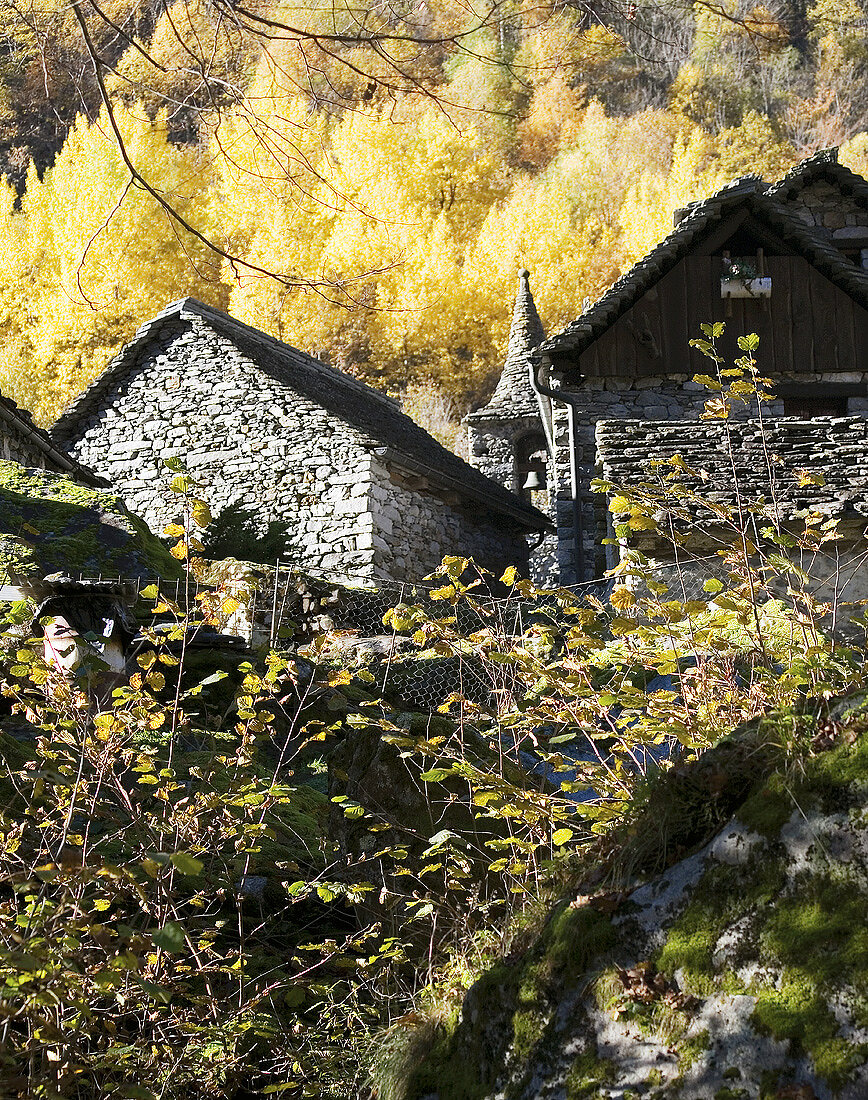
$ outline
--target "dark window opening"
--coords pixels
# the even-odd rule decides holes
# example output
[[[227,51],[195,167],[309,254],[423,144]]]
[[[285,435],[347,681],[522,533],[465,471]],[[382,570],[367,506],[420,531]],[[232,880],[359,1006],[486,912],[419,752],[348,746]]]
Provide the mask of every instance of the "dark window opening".
[[[808,419],[826,416],[847,416],[847,397],[828,395],[821,393],[812,395],[783,396],[784,415]]]

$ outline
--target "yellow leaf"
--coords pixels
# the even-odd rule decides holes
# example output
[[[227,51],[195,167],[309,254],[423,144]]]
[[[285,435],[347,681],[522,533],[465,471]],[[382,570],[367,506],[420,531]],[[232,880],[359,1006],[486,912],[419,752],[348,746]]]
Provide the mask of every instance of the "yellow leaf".
[[[161,691],[165,686],[165,677],[160,671],[152,671],[147,674],[146,679],[147,684],[155,691]]]
[[[625,585],[620,585],[613,590],[610,599],[611,605],[620,610],[633,606],[636,602],[635,595],[631,589]]]
[[[193,520],[201,527],[206,527],[211,521],[212,517],[208,504],[200,500],[195,500],[192,505],[192,510],[191,512]]]

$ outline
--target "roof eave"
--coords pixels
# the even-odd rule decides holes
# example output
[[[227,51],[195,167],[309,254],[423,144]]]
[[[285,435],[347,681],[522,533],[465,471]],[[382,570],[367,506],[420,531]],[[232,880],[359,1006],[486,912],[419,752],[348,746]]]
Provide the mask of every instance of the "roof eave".
[[[394,465],[410,473],[424,476],[433,483],[462,497],[484,505],[488,510],[507,515],[525,529],[541,531],[552,529],[553,525],[545,515],[533,506],[524,504],[516,496],[514,505],[508,498],[513,495],[502,489],[503,497],[497,492],[487,493],[461,482],[438,470],[391,447],[372,443],[367,447],[386,465]]]

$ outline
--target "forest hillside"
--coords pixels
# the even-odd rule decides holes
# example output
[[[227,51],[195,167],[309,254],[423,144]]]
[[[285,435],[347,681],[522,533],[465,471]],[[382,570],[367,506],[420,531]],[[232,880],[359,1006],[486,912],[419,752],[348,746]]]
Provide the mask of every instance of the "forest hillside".
[[[347,5],[266,1],[251,10],[180,0],[173,5],[0,7],[0,165],[4,248],[0,257],[0,388],[49,424],[138,327],[171,300],[189,293],[375,384],[397,392],[414,383],[465,409],[489,393],[504,349],[515,269],[528,266],[547,331],[564,325],[668,231],[674,209],[708,194],[736,175],[753,172],[772,180],[818,149],[840,144],[840,161],[861,172],[868,168],[868,33],[860,3],[683,3],[498,5],[478,11],[449,1],[358,10]]]

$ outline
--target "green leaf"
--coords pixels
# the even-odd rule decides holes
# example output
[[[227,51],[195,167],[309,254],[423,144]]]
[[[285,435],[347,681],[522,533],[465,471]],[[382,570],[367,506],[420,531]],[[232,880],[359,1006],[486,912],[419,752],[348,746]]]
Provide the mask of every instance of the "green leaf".
[[[203,868],[203,863],[198,859],[183,851],[178,851],[170,856],[171,862],[177,870],[183,874],[193,876],[200,874]]]
[[[306,992],[304,987],[299,985],[289,986],[284,995],[284,1004],[291,1008],[297,1007],[303,1003]]]
[[[159,596],[159,590],[157,584],[151,584],[140,590],[139,596],[145,599],[157,599]]]
[[[433,768],[421,774],[420,779],[424,782],[440,782],[454,774],[452,768]]]
[[[428,842],[430,846],[428,850],[429,852],[434,847],[438,846],[451,839],[458,839],[458,835],[450,829],[442,829],[430,838]]]
[[[185,936],[183,927],[180,923],[173,921],[168,921],[160,930],[152,935],[154,944],[170,952],[179,952],[185,947]]]
[[[740,350],[750,352],[754,351],[759,347],[760,339],[759,335],[755,333],[739,337],[737,342]]]
[[[571,829],[564,827],[555,831],[552,835],[552,843],[556,846],[562,846],[572,839],[574,834]]]
[[[170,471],[174,473],[182,473],[184,470],[184,465],[182,460],[178,457],[170,457],[163,460],[163,465]]]

